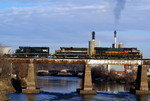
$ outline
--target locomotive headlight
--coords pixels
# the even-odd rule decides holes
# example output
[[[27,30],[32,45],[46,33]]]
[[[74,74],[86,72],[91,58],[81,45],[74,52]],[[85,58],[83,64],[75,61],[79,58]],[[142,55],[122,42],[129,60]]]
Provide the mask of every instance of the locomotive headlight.
[[[48,50],[46,49],[41,50],[44,52],[48,52]]]

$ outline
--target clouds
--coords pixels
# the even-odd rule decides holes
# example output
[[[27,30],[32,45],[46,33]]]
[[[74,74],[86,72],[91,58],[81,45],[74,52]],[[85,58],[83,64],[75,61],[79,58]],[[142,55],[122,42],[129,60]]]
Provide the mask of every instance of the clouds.
[[[102,6],[95,6],[87,5],[85,6],[76,6],[58,7],[55,6],[51,7],[13,7],[2,10],[0,12],[1,25],[8,25],[17,28],[12,28],[17,30],[20,29],[28,29],[30,30],[35,28],[39,29],[40,29],[41,32],[43,29],[50,30],[50,29],[53,31],[58,29],[63,32],[60,33],[64,33],[63,30],[64,28],[66,31],[72,29],[76,30],[77,29],[79,25],[84,27],[91,23],[94,19],[93,17],[95,17],[94,14],[96,14],[96,10],[101,11],[98,9],[102,9],[102,13],[103,12],[105,8],[102,4]],[[38,30],[35,29],[34,33],[35,32]],[[91,15],[88,14],[90,13]],[[86,25],[83,24],[88,24]],[[73,25],[72,27],[70,26]],[[89,21],[91,22],[88,22]],[[40,28],[41,27],[43,28]]]
[[[113,10],[115,7],[115,3],[111,2],[111,0],[106,1],[104,0],[101,1],[97,0],[85,2],[85,0],[81,1],[77,0],[75,3],[73,0],[44,0],[45,1],[37,0],[28,1],[20,0],[16,0],[12,2],[19,3],[17,4],[22,6],[18,7],[14,7],[13,5],[7,8],[3,9],[0,10],[0,19],[6,24],[22,26],[27,26],[37,27],[38,24],[42,24],[44,25],[41,25],[46,27],[47,30],[47,26],[52,26],[56,28],[57,30],[57,26],[66,28],[71,27],[67,30],[72,29],[77,30],[78,28],[74,28],[79,26],[79,28],[83,27],[84,32],[87,29],[91,30],[92,29],[100,31],[101,30],[113,30],[114,28],[114,19]],[[139,14],[139,8],[141,11],[141,8],[137,6],[133,6],[131,1],[127,0],[126,7],[127,5],[126,10],[125,9],[122,13],[122,17],[118,29],[125,30],[135,30],[141,28],[141,30],[149,30],[148,26],[147,28],[149,22],[148,22],[141,18],[143,18],[148,19],[149,15],[144,15],[148,13],[147,11],[142,12],[140,12],[144,14]],[[7,0],[7,2],[11,3],[11,1]],[[144,8],[148,10],[148,6]],[[45,5],[47,2],[47,6]],[[146,23],[146,25],[144,24],[142,23]],[[116,19],[118,19],[117,16]]]
[[[114,9],[116,5],[116,2],[109,0],[75,0],[77,1],[71,0],[12,0],[1,0],[0,3],[0,10],[0,38],[1,42],[5,41],[6,45],[14,47],[20,46],[44,46],[53,47],[57,46],[57,48],[64,45],[73,46],[83,46],[87,47],[88,42],[91,38],[91,32],[94,31],[96,32],[96,39],[100,39],[103,44],[109,42],[110,46],[113,41],[113,31],[115,27],[114,14]],[[150,23],[149,19],[150,15],[149,11],[150,9],[149,7],[150,1],[146,0],[140,0],[135,2],[135,0],[126,0],[126,8],[122,11],[122,15],[119,23],[117,27],[118,32],[120,40],[118,41],[129,42],[134,42],[138,41],[143,42],[148,42],[150,36],[146,33],[150,33]],[[148,31],[144,33],[142,30]],[[133,39],[130,37],[134,37]]]

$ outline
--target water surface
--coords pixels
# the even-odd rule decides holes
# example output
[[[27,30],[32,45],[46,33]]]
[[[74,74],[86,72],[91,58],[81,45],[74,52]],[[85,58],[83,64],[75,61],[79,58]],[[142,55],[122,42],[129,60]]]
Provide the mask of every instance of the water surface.
[[[40,77],[38,77],[37,84],[41,91],[40,94],[29,94],[15,93],[9,94],[6,96],[13,98],[9,101],[146,101],[150,99],[149,96],[139,96],[129,93],[129,91],[130,85],[124,85],[113,83],[108,82],[104,83],[105,82],[99,82],[94,84],[94,88],[96,89],[98,93],[95,95],[81,95],[77,93],[76,94],[76,89],[79,88],[80,88],[81,82],[82,81],[81,78],[75,77],[60,77],[46,76]]]

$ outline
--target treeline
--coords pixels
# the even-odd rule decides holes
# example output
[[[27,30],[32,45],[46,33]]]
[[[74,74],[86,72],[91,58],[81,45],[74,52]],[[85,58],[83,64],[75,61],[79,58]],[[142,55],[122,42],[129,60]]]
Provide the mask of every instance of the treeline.
[[[120,75],[116,74],[113,70],[108,71],[105,67],[101,65],[102,66],[94,67],[91,69],[92,74],[92,78],[93,82],[98,81],[108,82],[109,81],[121,83],[130,83],[130,84],[135,82],[136,78],[136,73],[126,73],[122,75]]]

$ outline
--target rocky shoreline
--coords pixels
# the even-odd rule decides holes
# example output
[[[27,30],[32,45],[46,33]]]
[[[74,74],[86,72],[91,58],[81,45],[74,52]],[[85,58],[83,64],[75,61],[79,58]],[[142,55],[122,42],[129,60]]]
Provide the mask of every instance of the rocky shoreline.
[[[15,90],[12,85],[11,80],[11,78],[9,77],[2,77],[4,78],[0,78],[0,101],[5,101],[11,99],[7,97],[6,98],[6,94],[15,92]]]

